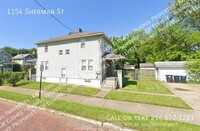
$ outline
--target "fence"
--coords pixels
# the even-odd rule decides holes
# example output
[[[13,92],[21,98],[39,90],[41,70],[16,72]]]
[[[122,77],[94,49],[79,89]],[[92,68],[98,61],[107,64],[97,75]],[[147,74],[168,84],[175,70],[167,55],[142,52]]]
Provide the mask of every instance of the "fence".
[[[131,75],[131,76],[134,80],[149,81],[155,81],[156,80],[155,77],[155,70],[153,69],[140,69],[142,70],[138,69],[134,69],[136,70],[125,70],[125,75]]]

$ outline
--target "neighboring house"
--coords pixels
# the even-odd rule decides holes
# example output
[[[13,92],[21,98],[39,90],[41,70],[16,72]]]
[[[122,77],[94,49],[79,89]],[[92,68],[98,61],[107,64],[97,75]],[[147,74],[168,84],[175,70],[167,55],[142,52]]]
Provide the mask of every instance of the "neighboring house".
[[[12,62],[14,63],[17,63],[21,65],[27,65],[27,66],[31,64],[28,62],[30,60],[35,58],[30,54],[19,54],[15,56],[12,58]]]
[[[140,63],[140,74],[147,75],[155,75],[155,65],[150,63]]]
[[[0,67],[2,68],[3,66],[3,70],[6,71],[12,71],[12,64],[11,60],[12,56],[5,51],[1,50],[0,51]]]
[[[148,70],[152,70],[153,69],[154,70],[155,69],[155,65],[150,63],[140,63],[140,69]]]
[[[37,43],[37,57],[38,55],[37,64],[37,81],[41,80],[40,79],[40,65],[44,65],[43,77],[43,81],[60,83],[75,84],[91,86],[96,87],[102,87],[103,81],[108,77],[113,77],[115,74],[114,70],[115,70],[114,62],[112,61],[122,59],[119,55],[112,54],[112,43],[108,37],[102,32],[84,32],[79,28],[77,33],[75,33],[43,41]]]
[[[175,75],[175,77],[178,76],[186,76],[187,78],[187,73],[185,65],[186,61],[172,61],[168,62],[155,62],[156,70],[156,80],[162,81],[166,82],[167,80],[166,76],[169,75],[167,76],[172,76],[173,81],[175,80],[174,77]]]

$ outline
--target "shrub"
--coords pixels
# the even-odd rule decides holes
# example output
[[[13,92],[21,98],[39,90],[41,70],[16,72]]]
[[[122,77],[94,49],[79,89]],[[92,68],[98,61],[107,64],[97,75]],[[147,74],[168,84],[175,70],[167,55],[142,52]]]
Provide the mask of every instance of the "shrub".
[[[196,82],[200,82],[200,49],[197,53],[189,57],[188,61],[187,59],[187,65],[186,63],[187,68],[187,72],[189,76],[190,81]]]
[[[9,84],[13,86],[16,86],[16,83],[19,82],[22,76],[21,77],[22,73],[14,72],[13,71],[10,75],[10,77],[6,79]]]
[[[1,77],[0,80],[0,86],[3,85],[3,81]]]
[[[3,79],[1,80],[6,80],[1,83],[5,82],[13,86],[15,86],[18,81],[24,78],[24,76],[25,72],[4,72],[3,75]]]
[[[13,70],[14,72],[18,72],[22,71],[22,68],[20,64],[13,64]]]

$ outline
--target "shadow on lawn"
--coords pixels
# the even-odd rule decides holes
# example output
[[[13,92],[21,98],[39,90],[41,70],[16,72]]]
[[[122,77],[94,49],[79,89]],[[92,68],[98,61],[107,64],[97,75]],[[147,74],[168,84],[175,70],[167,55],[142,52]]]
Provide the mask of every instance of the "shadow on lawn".
[[[133,81],[127,80],[126,83],[127,87],[129,85],[137,85],[137,81]]]
[[[21,82],[23,83],[16,84],[16,86],[20,86],[27,85],[30,83],[28,82]]]

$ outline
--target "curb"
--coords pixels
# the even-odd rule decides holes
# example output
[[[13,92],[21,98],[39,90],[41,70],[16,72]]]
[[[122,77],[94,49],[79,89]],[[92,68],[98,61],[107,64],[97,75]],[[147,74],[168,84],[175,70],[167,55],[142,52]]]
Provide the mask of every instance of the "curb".
[[[4,101],[13,103],[18,104],[22,104],[23,107],[24,105],[30,107],[28,108],[36,109],[42,111],[48,111],[50,113],[56,114],[61,116],[68,117],[79,120],[92,124],[96,126],[105,128],[110,129],[124,131],[138,131],[134,129],[132,129],[121,127],[111,123],[103,122],[87,118],[86,118],[79,116],[74,115],[67,113],[63,113],[63,112],[50,109],[42,107],[32,105],[21,103],[23,102],[17,102],[15,101],[2,98],[0,98],[0,100],[4,100]]]

